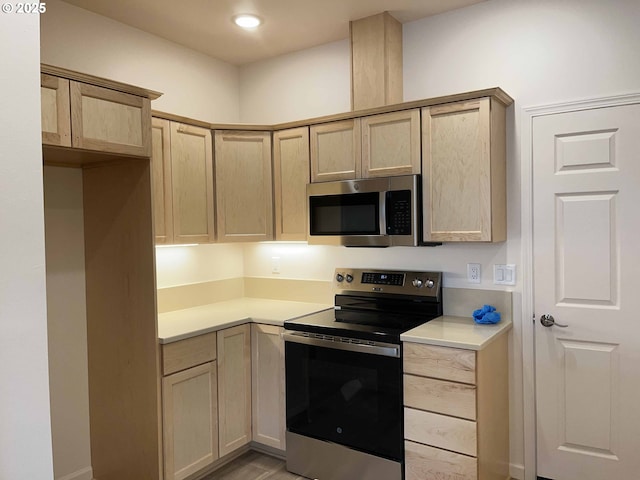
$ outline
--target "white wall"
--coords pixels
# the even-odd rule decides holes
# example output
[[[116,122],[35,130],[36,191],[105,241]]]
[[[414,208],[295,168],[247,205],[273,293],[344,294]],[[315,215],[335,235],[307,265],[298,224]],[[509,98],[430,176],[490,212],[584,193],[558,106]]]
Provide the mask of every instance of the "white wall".
[[[158,288],[236,278],[243,276],[243,247],[239,244],[204,244],[195,246],[184,246],[156,247],[156,264],[157,284]]]
[[[40,125],[39,72],[39,21],[37,15],[0,14],[0,116],[0,271],[0,479],[23,480],[45,480],[53,478],[49,402],[45,276],[45,262]]]
[[[240,68],[240,118],[243,123],[274,124],[349,111],[351,107],[350,92],[350,49],[348,40],[342,40],[317,47],[246,65]]]
[[[90,440],[86,306],[82,169],[45,167],[44,177],[46,250],[49,364],[54,471],[55,479],[92,480]]]
[[[72,5],[56,0],[47,0],[47,13],[42,16],[41,34],[42,62],[162,92],[163,96],[151,103],[153,109],[168,112],[203,121],[230,123],[239,121],[239,83],[238,68],[163,39]]]

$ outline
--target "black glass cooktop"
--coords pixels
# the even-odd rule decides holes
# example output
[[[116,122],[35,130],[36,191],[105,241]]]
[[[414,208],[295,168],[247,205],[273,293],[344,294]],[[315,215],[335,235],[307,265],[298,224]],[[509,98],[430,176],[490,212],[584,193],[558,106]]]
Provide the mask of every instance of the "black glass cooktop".
[[[284,322],[284,329],[320,334],[362,339],[390,343],[399,343],[401,334],[426,322],[442,315],[441,303],[424,301],[408,298],[388,298],[336,295],[336,309],[321,312],[296,319]]]

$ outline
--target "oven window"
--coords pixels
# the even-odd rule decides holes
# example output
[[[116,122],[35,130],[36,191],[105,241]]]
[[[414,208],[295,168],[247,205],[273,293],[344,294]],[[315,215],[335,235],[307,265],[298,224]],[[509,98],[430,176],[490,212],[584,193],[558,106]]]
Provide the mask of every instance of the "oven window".
[[[367,193],[338,195],[310,196],[310,226],[312,235],[355,235],[380,234],[379,217],[379,193]]]
[[[286,369],[286,391],[287,429],[292,432],[345,445],[361,451],[402,462],[403,431],[402,420],[402,376],[400,359],[286,342],[285,347]]]

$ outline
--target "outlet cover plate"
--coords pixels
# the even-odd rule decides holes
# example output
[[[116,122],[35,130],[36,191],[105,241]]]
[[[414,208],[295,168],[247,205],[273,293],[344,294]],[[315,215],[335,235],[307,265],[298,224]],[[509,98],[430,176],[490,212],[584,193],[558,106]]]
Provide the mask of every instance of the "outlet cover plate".
[[[467,263],[467,283],[480,284],[481,282],[481,265],[477,263]]]

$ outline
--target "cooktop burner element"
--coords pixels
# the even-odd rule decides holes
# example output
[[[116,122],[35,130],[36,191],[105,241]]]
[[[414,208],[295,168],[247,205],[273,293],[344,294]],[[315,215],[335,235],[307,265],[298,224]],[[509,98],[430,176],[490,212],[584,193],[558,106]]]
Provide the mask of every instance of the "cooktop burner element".
[[[384,342],[399,343],[401,334],[430,320],[442,315],[442,272],[404,271],[391,271],[366,269],[354,269],[338,268],[334,276],[335,304],[334,311],[326,311],[285,322],[285,329],[290,330]]]

